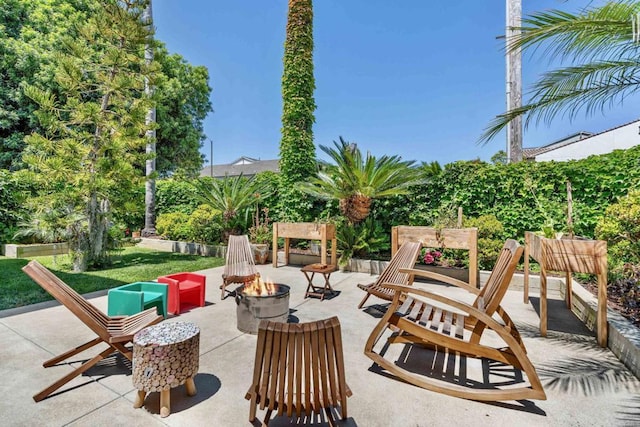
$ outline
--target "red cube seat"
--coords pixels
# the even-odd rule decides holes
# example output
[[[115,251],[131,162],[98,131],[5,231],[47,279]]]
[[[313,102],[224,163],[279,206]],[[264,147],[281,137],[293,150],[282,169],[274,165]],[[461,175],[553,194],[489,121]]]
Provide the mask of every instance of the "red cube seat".
[[[186,272],[182,272],[158,277],[158,282],[168,284],[168,300],[167,309],[169,313],[176,314],[180,314],[182,305],[193,305],[201,307],[205,305],[206,277],[199,274]]]

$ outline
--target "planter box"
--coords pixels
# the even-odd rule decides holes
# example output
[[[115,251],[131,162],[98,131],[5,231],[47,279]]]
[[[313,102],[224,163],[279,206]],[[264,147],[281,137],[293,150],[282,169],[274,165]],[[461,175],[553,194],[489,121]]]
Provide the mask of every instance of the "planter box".
[[[3,255],[10,258],[23,258],[39,256],[61,255],[69,253],[69,248],[67,242],[61,243],[37,244],[22,245],[24,244],[8,244],[2,245],[3,249]]]
[[[376,275],[381,274],[390,261],[386,261],[361,259],[352,258],[344,269],[345,271],[369,273],[369,274]],[[429,271],[447,276],[469,283],[469,269],[437,266],[416,264],[413,268],[421,270]],[[476,277],[476,283],[480,283],[480,273],[478,270]],[[416,278],[416,281],[427,281],[426,279]]]
[[[274,268],[277,268],[279,264],[298,263],[290,259],[290,239],[320,240],[320,263],[337,265],[337,243],[335,225],[323,223],[273,223],[273,241],[272,248],[277,250],[279,238],[284,238],[284,246],[283,259],[278,256],[272,260]],[[331,242],[330,254],[327,254],[327,242]]]
[[[437,248],[458,249],[467,250],[469,255],[469,269],[475,272],[467,283],[474,287],[478,287],[478,280],[479,275],[478,262],[478,249],[477,245],[478,235],[478,228],[450,228],[438,229],[433,227],[415,226],[393,226],[391,232],[391,239],[392,257],[404,242],[420,242],[422,247]]]
[[[466,283],[470,283],[469,276],[469,269],[465,268],[445,267],[441,266],[418,264],[413,268],[421,270],[428,271],[448,276]],[[475,283],[480,283],[480,271],[476,269],[476,274]],[[424,279],[417,278],[416,281],[421,281]]]

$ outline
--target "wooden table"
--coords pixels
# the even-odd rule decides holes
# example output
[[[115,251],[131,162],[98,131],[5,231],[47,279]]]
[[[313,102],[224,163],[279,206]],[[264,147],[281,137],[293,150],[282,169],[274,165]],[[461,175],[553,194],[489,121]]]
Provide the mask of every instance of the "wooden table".
[[[567,307],[571,310],[572,306],[571,272],[596,274],[598,281],[598,301],[596,317],[597,341],[602,348],[607,346],[607,271],[607,245],[605,241],[597,240],[562,239],[549,239],[527,231],[525,235],[524,264],[524,302],[528,304],[529,266],[529,256],[540,264],[540,330],[542,337],[547,335],[547,271],[555,271],[566,272],[566,294],[565,299]]]
[[[163,323],[143,329],[134,336],[133,343],[133,367],[132,371],[133,385],[139,390],[133,408],[139,408],[143,406],[146,393],[151,392],[160,392],[160,417],[167,417],[170,413],[170,389],[185,383],[187,395],[192,396],[197,392],[194,381],[194,377],[197,373],[199,368],[199,329],[194,323],[180,322]]]
[[[336,266],[324,264],[311,264],[305,266],[301,269],[308,281],[308,286],[306,290],[305,297],[306,298],[310,296],[318,296],[322,301],[327,293],[331,293],[334,291],[331,287],[329,279],[332,272],[336,271]],[[313,283],[313,279],[316,273],[321,274],[324,279],[324,286],[315,286]]]

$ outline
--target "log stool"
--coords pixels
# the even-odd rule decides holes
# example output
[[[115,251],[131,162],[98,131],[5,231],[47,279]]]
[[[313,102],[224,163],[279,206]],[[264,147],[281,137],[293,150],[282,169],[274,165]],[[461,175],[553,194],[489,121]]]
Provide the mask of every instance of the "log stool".
[[[160,415],[164,418],[170,414],[170,389],[185,383],[187,395],[192,396],[197,392],[193,378],[197,374],[199,366],[199,329],[194,323],[180,322],[163,323],[146,328],[135,334],[133,341],[133,352],[132,373],[133,385],[139,390],[133,408],[139,408],[143,406],[146,393],[151,392],[160,392]]]

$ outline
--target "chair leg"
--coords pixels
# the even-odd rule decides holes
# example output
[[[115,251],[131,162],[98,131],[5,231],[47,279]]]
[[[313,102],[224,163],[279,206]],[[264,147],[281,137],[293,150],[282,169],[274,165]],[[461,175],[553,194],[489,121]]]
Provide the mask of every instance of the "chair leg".
[[[104,341],[98,337],[86,343],[72,349],[55,357],[44,362],[43,365],[45,368],[50,367],[55,365],[61,361],[66,359],[85,350],[94,346]]]
[[[33,399],[37,402],[42,400],[59,388],[87,370],[106,357],[115,351],[115,348],[110,347],[105,350],[93,358],[63,377],[58,380],[40,392],[33,396]]]
[[[358,306],[358,309],[361,309],[364,304],[367,300],[371,294],[368,292],[367,291],[364,297]]]

